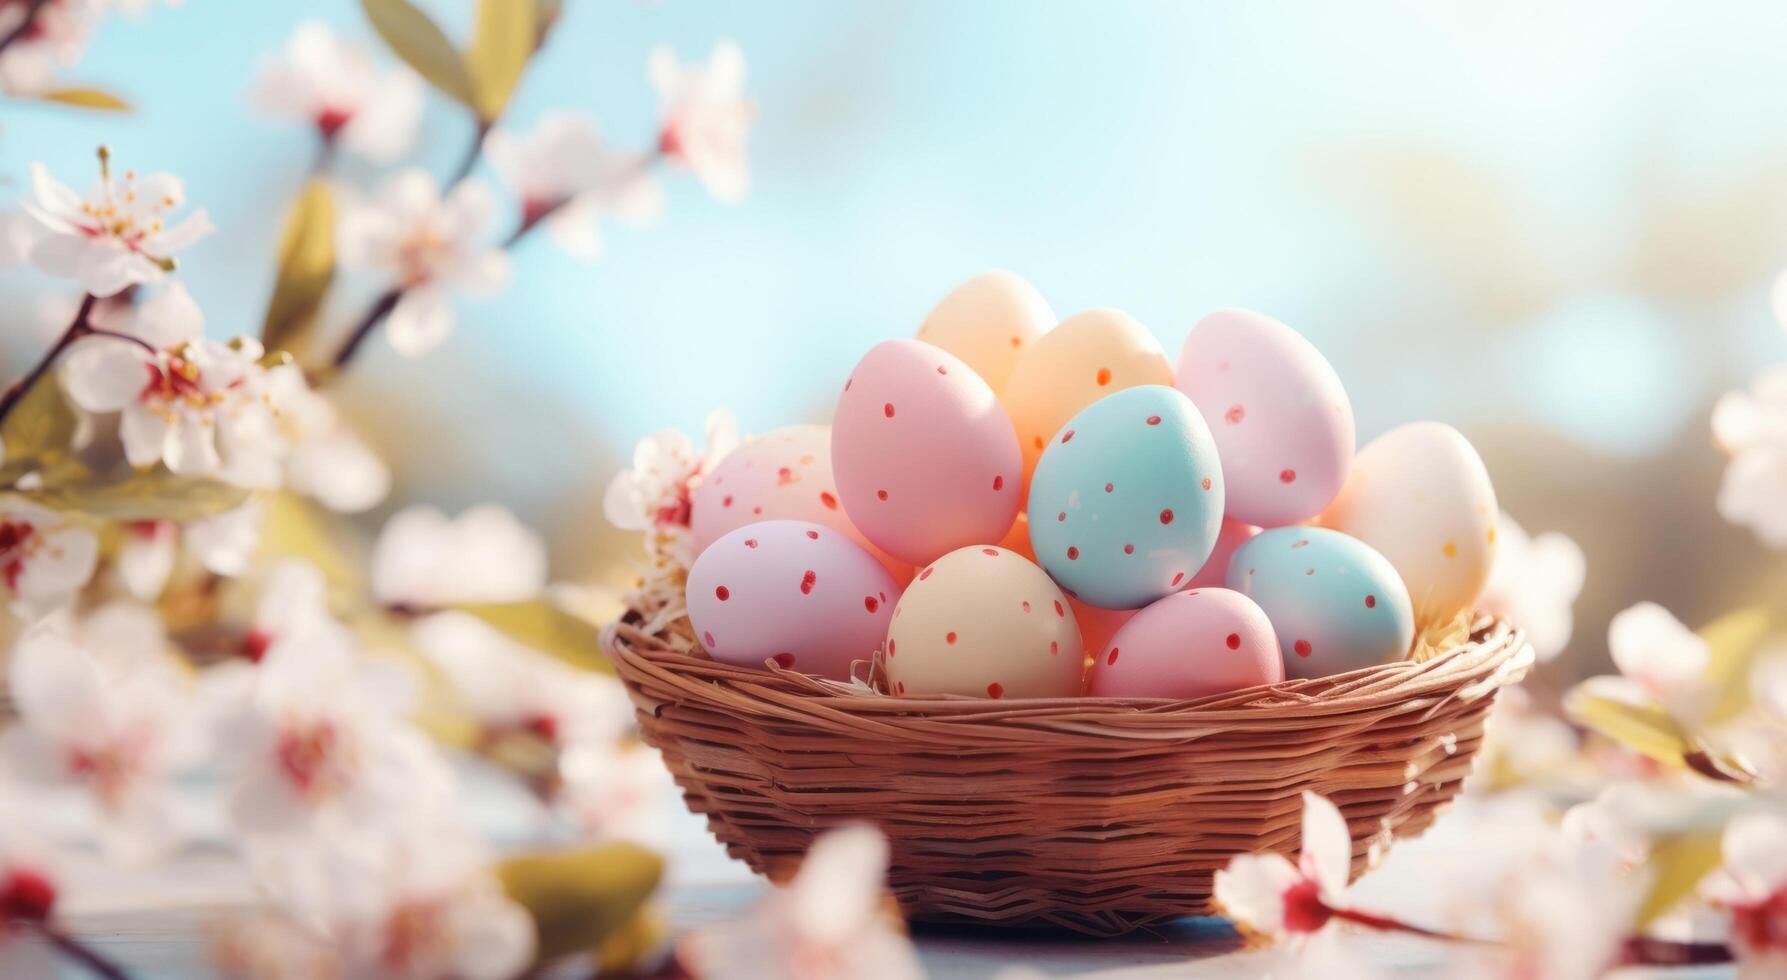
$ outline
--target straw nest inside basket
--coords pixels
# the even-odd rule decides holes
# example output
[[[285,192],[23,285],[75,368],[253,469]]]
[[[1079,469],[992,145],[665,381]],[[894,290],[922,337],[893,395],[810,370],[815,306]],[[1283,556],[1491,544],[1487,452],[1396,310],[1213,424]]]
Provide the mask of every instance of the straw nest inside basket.
[[[855,820],[877,823],[893,842],[890,887],[912,920],[1055,926],[1109,936],[1182,915],[1209,914],[1212,877],[1236,852],[1297,849],[1303,790],[1322,792],[1340,807],[1352,831],[1356,875],[1394,839],[1419,834],[1460,790],[1497,690],[1523,676],[1533,656],[1520,631],[1485,616],[1453,627],[1457,639],[1438,650],[1431,631],[1421,657],[1323,678],[1282,682],[1197,700],[896,698],[878,692],[873,672],[849,685],[788,671],[734,666],[709,660],[695,641],[682,605],[680,570],[666,565],[632,598],[630,615],[607,631],[605,643],[634,701],[645,740],[660,750],[687,799],[733,856],[774,877],[789,868],[822,829]]]

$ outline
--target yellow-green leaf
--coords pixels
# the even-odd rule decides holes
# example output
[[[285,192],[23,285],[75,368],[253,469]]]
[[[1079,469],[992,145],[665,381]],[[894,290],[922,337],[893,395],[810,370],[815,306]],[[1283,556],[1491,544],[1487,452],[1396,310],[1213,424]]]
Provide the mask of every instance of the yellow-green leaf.
[[[335,209],[333,190],[327,179],[319,176],[310,180],[286,213],[280,239],[277,277],[262,328],[262,340],[267,349],[299,352],[308,336],[333,279],[335,267],[334,241]]]
[[[548,31],[555,26],[563,12],[563,0],[536,0],[536,48],[543,42]]]
[[[293,493],[283,491],[265,496],[260,552],[267,558],[296,557],[315,565],[329,584],[332,597],[339,603],[364,594],[367,584],[363,549],[349,527],[339,520],[329,520],[325,511],[314,503]]]
[[[121,112],[129,112],[133,108],[130,103],[120,97],[96,88],[79,87],[75,88],[54,89],[36,93],[29,96],[43,101],[98,111]]]
[[[433,20],[407,0],[362,0],[362,8],[375,29],[396,55],[441,92],[475,110],[474,90],[464,59]]]
[[[506,106],[536,45],[537,36],[535,0],[479,0],[475,30],[466,60],[470,72],[474,95],[473,104],[480,118],[487,122],[495,119]]]
[[[1764,607],[1750,607],[1724,615],[1703,627],[1698,633],[1709,647],[1710,656],[1705,676],[1706,686],[1714,698],[1704,721],[1708,726],[1731,720],[1744,712],[1750,705],[1749,679],[1752,667],[1771,631],[1772,615]]]
[[[599,627],[541,599],[507,604],[467,604],[458,608],[483,620],[519,643],[583,669],[604,673],[613,673],[613,666],[601,649]]]
[[[130,521],[163,520],[185,522],[211,516],[239,507],[249,499],[250,490],[216,480],[179,476],[161,467],[133,473],[124,479],[106,483],[77,483],[49,485],[39,489],[10,491],[42,505],[111,520]]]
[[[501,862],[497,872],[509,896],[527,909],[534,919],[538,941],[538,958],[546,962],[569,954],[595,950],[634,921],[659,883],[663,868],[662,858],[633,844],[616,843],[575,850],[518,855]]]
[[[0,426],[0,440],[4,446],[6,470],[21,473],[40,467],[45,461],[70,453],[79,418],[63,391],[56,373],[52,372],[40,378],[24,393]]]
[[[1650,872],[1650,885],[1638,910],[1635,931],[1640,931],[1691,895],[1703,879],[1721,864],[1721,831],[1714,829],[1686,833],[1660,839],[1652,846],[1647,862]]]
[[[1566,712],[1572,720],[1655,760],[1678,766],[1683,765],[1683,754],[1689,750],[1687,737],[1675,720],[1660,707],[1636,705],[1590,693],[1579,687],[1569,693],[1565,703]]]

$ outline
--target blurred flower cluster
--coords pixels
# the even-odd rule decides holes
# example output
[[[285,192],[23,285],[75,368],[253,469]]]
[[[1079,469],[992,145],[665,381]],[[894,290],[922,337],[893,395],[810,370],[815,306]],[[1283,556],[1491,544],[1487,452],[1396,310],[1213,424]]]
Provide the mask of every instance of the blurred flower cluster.
[[[264,899],[221,931],[216,965],[229,976],[505,980],[566,956],[635,969],[660,945],[649,899],[661,874],[655,808],[669,793],[666,769],[634,736],[632,705],[600,652],[596,626],[563,603],[543,540],[500,505],[476,505],[454,516],[422,503],[397,508],[379,529],[357,516],[389,504],[394,474],[334,400],[333,383],[377,334],[403,355],[423,355],[452,335],[456,296],[501,292],[513,251],[540,225],[581,258],[600,255],[599,222],[657,220],[664,174],[687,169],[720,200],[738,200],[749,186],[744,143],[753,117],[737,46],[721,41],[708,64],[680,64],[667,50],[651,51],[646,79],[662,100],[657,142],[634,152],[606,146],[583,114],[557,110],[526,131],[505,121],[510,99],[564,11],[555,0],[483,0],[463,47],[406,0],[364,0],[366,19],[391,56],[309,21],[260,61],[248,97],[261,111],[311,128],[317,148],[313,170],[285,213],[269,309],[258,333],[219,339],[177,274],[188,248],[217,230],[175,174],[131,170],[102,147],[92,183],[31,165],[27,194],[0,215],[0,264],[29,267],[80,301],[0,398],[0,637],[7,643],[0,700],[0,976],[49,977],[62,956],[106,977],[129,974],[68,929],[61,912],[68,852],[85,849],[130,869],[176,860],[220,824]],[[149,5],[115,0],[0,0],[0,90],[85,108],[121,110],[123,101],[52,88],[105,13]],[[504,776],[537,813],[537,853],[501,854],[475,830],[460,783],[479,770]],[[471,130],[463,162],[443,179],[405,163],[430,89],[465,109]],[[376,279],[383,290],[357,317],[336,318],[340,276]],[[388,170],[365,190],[336,173],[342,153]]]

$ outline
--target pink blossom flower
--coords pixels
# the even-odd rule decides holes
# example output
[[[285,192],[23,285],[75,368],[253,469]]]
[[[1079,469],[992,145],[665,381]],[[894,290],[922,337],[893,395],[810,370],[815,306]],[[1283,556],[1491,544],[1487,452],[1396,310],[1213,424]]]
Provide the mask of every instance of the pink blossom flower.
[[[1725,829],[1723,840],[1723,868],[1707,886],[1708,895],[1731,912],[1731,944],[1738,955],[1740,980],[1762,980],[1787,975],[1787,812],[1754,812],[1734,818]]]
[[[609,214],[638,226],[654,222],[664,207],[662,189],[649,172],[647,156],[616,152],[603,145],[592,123],[584,116],[569,112],[556,112],[545,116],[533,130],[519,138],[505,129],[494,129],[486,139],[485,152],[496,171],[520,198],[524,227],[543,220],[556,243],[574,256],[591,261],[600,256],[602,245],[596,223],[598,214]]]
[[[509,511],[498,505],[477,505],[451,519],[436,508],[417,505],[399,512],[386,523],[373,550],[371,575],[373,596],[381,603],[427,609],[463,603],[499,603],[523,601],[538,597],[546,585],[547,557],[544,542]]]
[[[302,21],[279,51],[260,59],[250,93],[250,103],[266,114],[312,124],[325,140],[339,140],[345,147],[376,163],[391,163],[404,154],[414,141],[423,108],[423,85],[413,72],[401,67],[376,69],[368,47],[345,40],[321,21]]]
[[[1268,937],[1295,936],[1317,932],[1346,907],[1345,893],[1350,873],[1352,844],[1347,825],[1339,811],[1329,800],[1308,791],[1303,793],[1302,843],[1297,864],[1277,853],[1239,854],[1214,879],[1214,899],[1225,915],[1247,931]]]
[[[72,66],[79,60],[106,8],[106,0],[50,0],[38,10],[30,28],[0,54],[0,89],[10,94],[33,94],[49,89],[58,70]],[[20,28],[31,5],[22,0],[0,1],[0,34],[8,34]]]
[[[721,409],[709,413],[706,420],[706,450],[698,452],[690,439],[678,430],[662,430],[641,440],[635,448],[632,468],[620,472],[611,481],[604,495],[604,514],[613,525],[622,529],[647,532],[648,552],[672,554],[686,565],[694,560],[689,525],[691,493],[698,480],[711,470],[740,444],[736,422],[729,411]]]
[[[63,514],[17,500],[0,504],[0,576],[15,613],[26,619],[35,619],[67,604],[92,577],[97,564],[98,541],[94,533]]]
[[[1533,538],[1505,511],[1497,524],[1497,549],[1491,577],[1478,606],[1485,611],[1503,615],[1524,628],[1540,659],[1553,659],[1567,646],[1572,630],[1572,607],[1582,590],[1586,569],[1586,556],[1574,541],[1558,532],[1546,532]]]
[[[662,102],[659,151],[672,161],[688,166],[716,199],[727,202],[740,201],[749,190],[749,172],[745,146],[747,134],[756,117],[756,105],[743,95],[744,57],[736,42],[722,41],[715,45],[707,65],[680,65],[669,46],[658,46],[649,55],[648,75]]]
[[[172,268],[174,255],[214,230],[202,208],[177,224],[170,224],[171,214],[184,204],[184,182],[170,173],[155,173],[140,177],[128,170],[120,180],[112,177],[102,155],[102,181],[84,198],[54,178],[42,164],[31,165],[34,199],[23,203],[24,210],[39,222],[44,232],[32,249],[32,262],[49,275],[76,279],[87,292],[100,297],[110,296],[131,285],[157,282]]]
[[[1787,365],[1763,369],[1749,390],[1726,393],[1715,406],[1711,423],[1715,442],[1731,456],[1716,500],[1720,514],[1731,522],[1749,527],[1768,547],[1787,548]]]

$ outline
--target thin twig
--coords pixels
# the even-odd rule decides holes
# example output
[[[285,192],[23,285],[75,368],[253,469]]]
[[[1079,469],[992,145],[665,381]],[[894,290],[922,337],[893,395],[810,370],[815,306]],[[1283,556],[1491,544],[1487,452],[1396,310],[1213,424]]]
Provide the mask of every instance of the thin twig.
[[[392,287],[379,297],[357,325],[332,362],[336,370],[344,368],[351,360],[358,349],[374,330],[394,309],[406,291],[406,287]]]
[[[1477,945],[1501,945],[1494,941],[1434,930],[1404,922],[1393,918],[1353,909],[1335,908],[1329,910],[1333,918],[1381,931],[1402,933],[1450,942]]]
[[[0,397],[0,423],[4,422],[29,390],[47,373],[60,355],[75,341],[91,330],[88,320],[97,302],[97,296],[86,294],[72,322],[59,339],[33,368]]]
[[[97,952],[92,947],[52,926],[45,924],[38,927],[41,934],[60,954],[78,963],[95,975],[106,980],[131,980],[131,976],[123,967]]]
[[[32,31],[41,12],[48,4],[50,0],[28,0],[22,20],[3,36],[0,36],[0,53],[17,41],[25,37]]]
[[[133,344],[152,354],[158,353],[154,345],[139,337],[121,332],[103,328],[93,327],[89,325],[81,332],[80,336],[104,337],[118,340]]]
[[[453,173],[445,188],[449,190],[461,183],[470,175],[482,155],[485,140],[494,124],[494,120],[479,122],[476,127],[473,140],[459,166]]]

